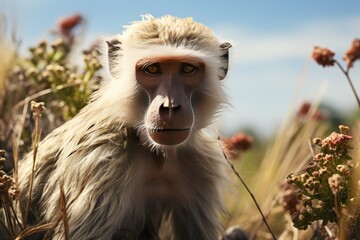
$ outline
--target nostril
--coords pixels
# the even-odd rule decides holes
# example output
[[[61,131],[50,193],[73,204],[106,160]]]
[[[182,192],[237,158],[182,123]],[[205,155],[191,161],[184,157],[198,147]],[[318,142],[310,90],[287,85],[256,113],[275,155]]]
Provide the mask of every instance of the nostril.
[[[180,110],[181,106],[181,105],[176,104],[172,104],[169,106],[168,104],[164,103],[162,104],[161,105],[159,109],[161,112],[170,111],[170,108],[172,111],[176,111]]]
[[[173,107],[173,111],[175,111],[180,110],[181,106],[179,105],[174,105],[176,106],[171,106]]]
[[[165,103],[163,103],[162,105],[161,103],[160,110],[165,111],[169,111],[169,109],[172,109],[174,111],[178,110],[182,107],[178,104],[171,104],[170,106]]]

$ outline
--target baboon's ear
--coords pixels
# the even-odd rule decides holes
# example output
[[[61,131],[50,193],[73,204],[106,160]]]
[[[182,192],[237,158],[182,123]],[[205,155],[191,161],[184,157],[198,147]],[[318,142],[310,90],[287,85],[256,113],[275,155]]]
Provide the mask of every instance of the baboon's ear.
[[[95,48],[98,55],[99,60],[103,67],[112,77],[116,78],[116,64],[118,63],[118,59],[122,56],[122,51],[121,42],[119,38],[120,37],[105,37],[99,39],[95,42],[94,47]]]
[[[228,71],[229,61],[229,48],[233,47],[232,46],[230,43],[226,42],[224,44],[223,42],[220,46],[221,50],[225,53],[222,55],[221,56],[223,64],[223,65],[220,70],[221,70],[221,72],[219,76],[219,79],[222,80],[226,77]]]
[[[118,38],[114,38],[107,41],[106,42],[108,46],[108,60],[110,73],[114,76],[112,77],[116,77],[116,73],[115,68],[116,70],[116,64],[118,64],[118,60],[122,55],[122,46],[121,42]]]

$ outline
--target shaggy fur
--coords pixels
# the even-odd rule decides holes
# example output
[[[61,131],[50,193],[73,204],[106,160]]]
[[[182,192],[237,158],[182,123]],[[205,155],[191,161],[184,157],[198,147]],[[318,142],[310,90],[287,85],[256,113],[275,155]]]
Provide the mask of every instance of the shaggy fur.
[[[221,227],[217,215],[223,209],[220,191],[225,178],[224,169],[224,158],[218,142],[205,134],[202,129],[209,125],[226,99],[219,80],[225,77],[227,66],[227,49],[215,38],[210,30],[189,18],[183,19],[167,16],[157,19],[147,15],[144,20],[130,25],[122,35],[98,44],[99,50],[105,69],[107,69],[106,80],[100,90],[95,93],[89,103],[78,115],[49,134],[40,144],[37,158],[31,210],[27,220],[28,224],[47,223],[55,223],[55,229],[50,233],[51,239],[65,239],[63,223],[59,220],[60,182],[62,182],[65,190],[70,239],[159,239],[162,229],[170,230],[172,240],[206,240],[217,239]],[[138,86],[135,77],[135,64],[138,60],[149,56],[190,56],[202,59],[206,66],[206,78],[200,89],[195,90],[191,97],[195,119],[194,125],[186,142],[175,146],[162,146],[151,141],[145,128],[144,118],[149,102],[146,92]],[[26,202],[33,156],[31,152],[20,164],[19,182],[22,193],[22,206]],[[158,183],[156,179],[162,179],[164,183]]]

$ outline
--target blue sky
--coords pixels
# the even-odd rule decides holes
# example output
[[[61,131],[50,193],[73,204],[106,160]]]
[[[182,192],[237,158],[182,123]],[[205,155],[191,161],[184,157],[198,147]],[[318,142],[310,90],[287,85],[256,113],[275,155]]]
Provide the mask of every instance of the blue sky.
[[[74,13],[82,13],[87,19],[85,46],[99,35],[109,35],[121,33],[122,27],[132,21],[139,20],[141,15],[149,13],[155,16],[160,16],[168,14],[184,17],[190,16],[213,29],[220,39],[232,42],[230,73],[224,84],[233,106],[226,109],[223,113],[224,117],[216,125],[225,132],[252,125],[259,133],[271,134],[276,130],[289,112],[294,111],[304,101],[316,101],[321,100],[343,111],[349,111],[356,108],[356,102],[345,79],[337,68],[323,68],[312,62],[309,56],[314,45],[328,47],[336,52],[336,57],[340,60],[354,38],[360,38],[360,0],[337,1],[333,0],[298,1],[281,0],[265,1],[256,0],[239,1],[232,0],[215,1],[185,0],[181,1],[161,0],[107,1],[84,0],[80,1],[66,0],[0,0],[0,7],[12,21],[16,22],[18,36],[23,40],[23,46],[28,46],[40,40],[48,37],[48,32],[60,17]],[[360,90],[360,61],[351,72],[356,87]]]

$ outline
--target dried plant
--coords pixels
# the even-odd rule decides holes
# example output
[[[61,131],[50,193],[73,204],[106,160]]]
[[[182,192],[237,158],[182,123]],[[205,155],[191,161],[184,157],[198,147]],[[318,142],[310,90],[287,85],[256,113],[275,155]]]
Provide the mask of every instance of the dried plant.
[[[229,160],[234,160],[240,158],[241,153],[250,149],[252,145],[253,141],[252,137],[244,133],[241,132],[236,134],[229,138],[226,138],[222,139],[222,145],[224,152],[224,153]]]
[[[3,170],[6,163],[5,154],[5,150],[0,150],[0,233],[4,235],[3,239],[14,239],[18,230],[21,225],[17,217],[14,206],[15,204],[15,200],[17,197],[18,192],[14,181],[12,177],[10,176]]]
[[[331,51],[331,50],[327,48],[323,48],[316,46],[315,46],[312,53],[312,57],[316,62],[324,67],[329,66],[333,66],[335,62],[334,57],[335,53]]]
[[[358,229],[360,208],[358,202],[359,189],[358,184],[359,174],[354,174],[358,171],[358,160],[347,160],[342,164],[332,162],[332,172],[326,173],[324,166],[314,164],[314,159],[320,160],[320,154],[316,155],[308,143],[308,152],[306,156],[306,141],[315,136],[324,136],[325,131],[329,127],[327,118],[329,113],[325,115],[310,103],[305,102],[296,113],[296,120],[287,125],[282,126],[285,134],[278,136],[278,145],[274,144],[269,147],[270,151],[266,153],[262,164],[266,169],[257,169],[255,177],[257,184],[263,192],[259,192],[250,185],[262,209],[273,208],[267,215],[270,225],[275,232],[281,233],[278,239],[319,239],[336,239],[355,239],[359,238]],[[346,76],[356,98],[359,99],[349,76],[349,71],[358,57],[356,57],[358,47],[355,40],[344,58],[348,65],[347,71],[334,59],[335,53],[329,49],[315,47],[312,56],[317,63],[324,67],[330,67],[336,64]],[[317,137],[316,143],[320,144],[320,153],[325,145],[333,143],[340,139],[350,141],[351,136],[344,133],[334,133],[323,140]],[[288,179],[292,184],[285,182],[277,177],[282,173],[275,166],[276,161],[278,167],[288,169],[282,172],[299,172],[301,168],[305,169],[298,174],[290,175]],[[349,151],[345,152],[340,148],[334,149],[333,155],[346,159],[350,159],[350,147],[345,144],[344,148],[349,147]],[[269,189],[273,181],[277,182],[281,188],[276,197],[270,197],[275,195],[270,193]],[[272,225],[271,215],[276,216],[275,221],[279,221],[279,215],[285,224],[282,228],[277,225]],[[319,186],[319,182],[313,178],[324,176],[321,183],[326,185],[325,189]],[[277,203],[281,205],[281,209],[276,209]],[[249,229],[245,223],[237,222]],[[252,225],[250,232],[256,231]],[[264,205],[263,195],[267,196]],[[341,127],[342,131],[346,131],[346,127]],[[265,239],[269,239],[267,235],[262,235]],[[320,169],[311,171],[316,166]],[[302,134],[313,132],[307,136]],[[298,186],[300,181],[302,189]],[[317,122],[322,124],[312,125]],[[294,181],[299,181],[297,186]],[[320,215],[320,209],[324,209]],[[311,191],[320,191],[315,193]],[[322,163],[326,163],[325,159]]]
[[[343,60],[347,62],[347,66],[346,71],[339,62],[334,58],[335,54],[335,53],[330,50],[330,49],[318,47],[319,46],[315,46],[312,53],[312,57],[318,64],[323,66],[324,67],[328,66],[332,66],[336,64],[345,76],[348,81],[349,84],[356,99],[357,103],[360,109],[360,99],[354,86],[350,77],[349,72],[351,68],[352,68],[355,61],[360,59],[360,39],[355,39],[352,43],[351,47],[345,54],[343,58]]]
[[[77,36],[73,29],[85,21],[82,17],[77,16],[78,21],[73,20],[74,16],[62,19],[59,23],[56,38],[51,44],[46,41],[42,41],[35,46],[29,48],[30,56],[26,57],[20,56],[15,49],[12,51],[4,51],[9,58],[2,58],[1,63],[6,60],[0,69],[0,147],[6,150],[9,163],[8,167],[11,169],[13,158],[16,160],[20,157],[17,153],[23,153],[29,151],[31,144],[31,130],[34,124],[29,109],[30,102],[34,100],[46,102],[47,104],[46,116],[43,120],[42,126],[43,134],[49,133],[50,131],[75,115],[84,107],[91,93],[96,90],[101,79],[96,73],[101,68],[94,49],[87,50],[83,52],[84,60],[84,64],[82,68],[73,63],[71,58],[71,54],[75,46]],[[10,45],[5,43],[9,42],[4,34],[0,34],[0,50],[5,46]]]
[[[279,131],[276,137],[271,139],[263,155],[253,155],[264,147],[258,143],[253,144],[253,149],[242,155],[241,161],[234,162],[234,166],[247,184],[263,213],[264,217],[267,221],[275,236],[279,235],[290,228],[284,220],[287,214],[283,210],[281,198],[286,198],[284,191],[288,193],[292,190],[284,189],[279,190],[278,186],[283,183],[284,178],[291,172],[299,171],[303,167],[307,160],[311,158],[311,152],[308,146],[308,139],[318,135],[323,135],[329,126],[325,117],[319,109],[317,104],[311,104],[307,103],[302,105],[299,110],[294,112],[292,116],[282,127]],[[233,192],[226,199],[229,210],[229,212],[224,221],[225,226],[239,226],[248,233],[250,239],[271,239],[275,238],[264,227],[262,218],[249,195],[235,182]],[[234,176],[234,182],[239,181]],[[248,166],[255,165],[253,169]],[[263,157],[260,161],[256,158]]]
[[[352,43],[351,48],[347,51],[343,57],[343,59],[346,63],[347,61],[347,70],[348,72],[350,68],[353,67],[353,64],[355,61],[360,59],[360,39],[354,39]]]
[[[285,236],[297,239],[321,238],[360,239],[360,183],[359,156],[354,157],[356,151],[351,151],[351,145],[357,151],[360,144],[349,144],[354,141],[358,141],[359,136],[350,135],[343,126],[340,133],[334,133],[324,138],[316,138],[315,142],[319,152],[313,156],[307,140],[317,136],[324,136],[329,126],[327,116],[319,110],[318,105],[305,102],[289,121],[283,125],[276,136],[269,141],[265,151],[260,160],[252,157],[253,152],[263,152],[264,145],[254,147],[253,138],[242,133],[223,139],[222,146],[226,155],[229,160],[242,159],[230,162],[235,173],[239,175],[242,181],[246,181],[250,196],[236,183],[231,197],[226,197],[229,213],[224,220],[224,226],[236,225],[236,231],[229,232],[223,239],[231,239],[236,233],[244,238],[270,239],[280,235],[279,239],[289,239]],[[30,56],[26,58],[18,54],[15,43],[7,39],[4,29],[4,21],[0,21],[0,50],[3,54],[0,63],[0,147],[7,152],[0,150],[0,239],[24,239],[35,236],[40,232],[53,231],[55,223],[26,227],[21,222],[22,216],[16,216],[15,207],[17,200],[17,160],[32,147],[34,151],[34,167],[36,162],[36,150],[42,133],[46,134],[53,129],[78,113],[101,80],[96,74],[101,67],[96,58],[96,52],[92,49],[84,51],[84,65],[79,67],[71,62],[71,55],[78,37],[86,22],[83,16],[76,14],[60,20],[55,31],[56,41],[42,41],[34,47],[29,48]],[[325,48],[315,47],[311,57],[323,67],[338,66],[345,75],[360,106],[360,100],[350,78],[349,71],[360,58],[360,39],[355,39],[343,58],[346,64],[346,69],[335,59],[335,52]],[[67,211],[66,190],[63,185],[59,183],[60,198],[58,215],[53,218],[63,224],[64,232],[68,232]],[[32,104],[33,119],[31,115],[30,104],[33,100],[46,102],[46,109],[40,104]],[[264,209],[261,216],[250,198],[254,198],[258,208]],[[27,206],[20,206],[25,214],[30,211]],[[283,181],[289,172],[295,172],[288,177],[289,183]],[[269,226],[270,232],[264,228],[263,219]],[[14,176],[7,173],[13,168]],[[5,157],[9,161],[5,167]],[[16,161],[11,168],[12,159]],[[32,195],[30,186],[28,196]],[[63,235],[68,240],[68,234]],[[356,133],[360,132],[358,126]],[[292,214],[292,219],[287,222]]]
[[[15,207],[18,203],[17,182],[18,171],[17,163],[22,154],[28,152],[32,146],[34,154],[33,165],[33,173],[36,163],[37,150],[42,134],[46,134],[65,121],[76,115],[85,104],[92,92],[96,90],[101,79],[96,73],[101,67],[97,59],[97,55],[94,49],[83,51],[84,65],[80,67],[72,62],[71,55],[80,33],[73,31],[77,26],[81,26],[85,21],[81,15],[65,17],[58,24],[55,39],[51,44],[46,41],[42,41],[35,46],[29,48],[30,55],[26,57],[19,55],[12,40],[8,40],[3,30],[4,21],[0,21],[0,49],[4,54],[0,61],[0,148],[6,149],[0,151],[0,240],[37,238],[39,232],[53,231],[54,223],[25,227],[22,220],[29,212],[29,206],[17,206],[21,211],[15,211]],[[58,221],[62,221],[67,229],[66,202],[61,201]],[[28,195],[30,200],[32,193],[33,175],[29,180],[30,185]],[[64,190],[60,185],[61,196],[65,199]],[[13,178],[6,173],[13,169]],[[9,161],[5,167],[5,153]],[[32,100],[47,102],[46,110],[43,102],[36,102]]]
[[[45,104],[42,102],[38,103],[33,101],[31,103],[31,108],[35,122],[35,125],[33,133],[32,142],[33,158],[32,169],[29,181],[28,198],[24,219],[27,219],[30,209],[30,201],[32,198],[32,194],[34,177],[36,160],[38,149],[38,148],[40,141],[41,132],[40,123],[40,119],[42,115],[42,113],[45,109]]]
[[[291,174],[287,177],[288,183],[294,185],[297,189],[295,192],[299,203],[292,211],[292,220],[296,228],[306,230],[313,222],[321,220],[323,227],[330,223],[334,223],[339,224],[341,219],[344,217],[344,212],[350,212],[347,210],[349,201],[360,201],[357,189],[352,188],[353,182],[357,180],[353,178],[353,167],[359,164],[353,161],[349,155],[351,148],[350,142],[352,138],[348,133],[348,127],[340,126],[340,133],[334,132],[324,139],[319,138],[315,138],[314,142],[320,150],[299,174]],[[359,222],[360,215],[353,217],[355,222]],[[336,228],[334,235],[339,231]],[[360,235],[356,235],[358,239]],[[294,205],[289,203],[288,205]]]
[[[245,188],[247,192],[251,197],[259,212],[266,227],[274,240],[276,238],[265,217],[255,197],[248,186],[235,168],[235,166],[228,160],[233,160],[239,157],[241,151],[248,150],[251,146],[253,139],[249,136],[243,133],[238,133],[230,138],[222,140],[222,147],[224,156],[231,168],[235,175],[241,183]],[[229,238],[230,236],[226,237],[223,238]]]

